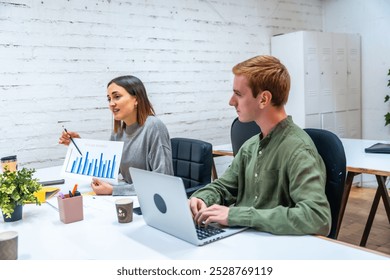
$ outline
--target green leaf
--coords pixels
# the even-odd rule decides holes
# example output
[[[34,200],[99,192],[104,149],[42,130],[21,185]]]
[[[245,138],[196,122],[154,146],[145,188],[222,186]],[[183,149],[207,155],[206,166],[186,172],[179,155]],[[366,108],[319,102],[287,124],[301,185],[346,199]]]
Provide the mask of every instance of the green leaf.
[[[390,98],[389,94],[388,96],[387,94],[384,99],[384,102],[387,102]]]
[[[389,112],[384,115],[385,119],[385,126],[389,125],[390,123],[390,113]]]

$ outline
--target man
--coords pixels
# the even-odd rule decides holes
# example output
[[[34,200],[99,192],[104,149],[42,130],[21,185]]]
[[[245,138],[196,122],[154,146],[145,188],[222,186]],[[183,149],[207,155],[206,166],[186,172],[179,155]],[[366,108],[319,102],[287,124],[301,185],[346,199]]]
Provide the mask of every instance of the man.
[[[331,225],[331,214],[325,191],[326,170],[322,160],[309,136],[300,128],[293,123],[291,116],[287,116],[284,106],[287,101],[290,88],[290,79],[287,69],[277,58],[270,56],[257,56],[236,65],[233,69],[234,77],[233,94],[228,105],[235,106],[240,122],[247,122],[254,121],[261,127],[261,133],[251,138],[244,143],[230,166],[221,177],[193,194],[189,201],[190,206],[195,222],[208,224],[214,222],[229,226],[249,226],[261,231],[277,234],[292,234],[296,235],[313,234],[328,235]]]

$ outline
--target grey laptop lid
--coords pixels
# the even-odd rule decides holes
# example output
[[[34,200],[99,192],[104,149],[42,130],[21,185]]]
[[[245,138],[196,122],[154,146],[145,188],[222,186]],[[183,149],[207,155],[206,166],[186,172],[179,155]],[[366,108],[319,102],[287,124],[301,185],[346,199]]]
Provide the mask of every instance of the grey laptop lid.
[[[145,221],[148,225],[191,243],[197,245],[203,245],[231,235],[247,229],[243,227],[221,227],[224,231],[216,235],[199,240],[188,203],[184,185],[181,178],[144,170],[134,168],[130,167],[130,172],[142,211],[143,216]],[[220,227],[216,224],[212,226]]]

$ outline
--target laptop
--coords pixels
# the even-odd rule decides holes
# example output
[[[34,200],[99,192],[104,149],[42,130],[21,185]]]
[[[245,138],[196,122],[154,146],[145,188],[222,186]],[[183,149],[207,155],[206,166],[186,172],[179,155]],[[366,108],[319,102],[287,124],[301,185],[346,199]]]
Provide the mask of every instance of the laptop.
[[[193,244],[200,246],[232,235],[247,229],[247,227],[225,227],[215,223],[211,224],[207,227],[200,227],[196,226],[193,220],[183,182],[180,177],[171,176],[155,172],[130,167],[130,172],[142,212],[146,224],[157,229]]]
[[[367,148],[365,148],[365,152],[368,153],[380,153],[389,154],[390,152],[390,144],[386,143],[377,143]]]

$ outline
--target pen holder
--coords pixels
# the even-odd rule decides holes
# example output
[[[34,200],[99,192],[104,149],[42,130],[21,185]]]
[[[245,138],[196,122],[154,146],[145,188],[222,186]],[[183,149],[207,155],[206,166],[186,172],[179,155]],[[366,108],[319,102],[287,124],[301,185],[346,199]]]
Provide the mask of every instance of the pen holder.
[[[83,220],[83,203],[82,196],[78,196],[70,197],[66,194],[65,198],[57,197],[58,201],[59,210],[60,218],[61,221],[66,224]]]

